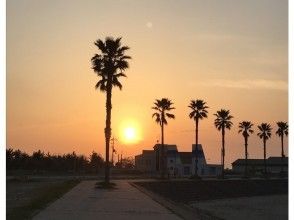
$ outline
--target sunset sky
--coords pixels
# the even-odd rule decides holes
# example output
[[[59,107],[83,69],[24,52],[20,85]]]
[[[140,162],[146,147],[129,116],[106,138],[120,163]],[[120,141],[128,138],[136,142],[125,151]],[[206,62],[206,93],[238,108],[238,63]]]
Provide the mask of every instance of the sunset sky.
[[[128,54],[133,58],[130,62],[130,67],[126,72],[128,78],[122,79],[123,91],[115,88],[113,92],[112,128],[118,151],[126,156],[133,156],[140,153],[144,149],[151,149],[160,137],[160,128],[151,117],[153,112],[151,108],[155,99],[166,97],[174,101],[176,120],[170,120],[165,132],[165,140],[167,144],[177,144],[179,151],[190,151],[195,140],[194,123],[188,116],[190,111],[188,106],[191,99],[204,99],[209,107],[208,118],[200,122],[199,141],[202,145],[209,163],[220,163],[221,134],[214,126],[215,112],[221,108],[229,109],[234,117],[232,130],[226,132],[226,163],[228,167],[236,159],[244,157],[244,141],[237,128],[239,121],[250,120],[256,125],[262,122],[269,122],[274,129],[272,138],[268,141],[267,156],[281,156],[280,140],[275,134],[277,121],[288,121],[288,9],[286,0],[212,0],[208,1],[136,0],[101,1],[45,0],[8,0],[7,6],[7,147],[18,148],[29,153],[39,149],[53,153],[66,153],[74,151],[79,154],[89,155],[93,150],[104,155],[105,147],[104,135],[105,119],[105,95],[93,87],[99,79],[92,70],[90,59],[97,51],[93,41],[109,36],[122,37],[122,43],[130,47]],[[249,158],[263,158],[262,142],[256,135],[258,129],[255,125],[255,133],[249,138]],[[126,136],[133,137],[135,141],[127,141]],[[284,151],[288,154],[288,140]]]

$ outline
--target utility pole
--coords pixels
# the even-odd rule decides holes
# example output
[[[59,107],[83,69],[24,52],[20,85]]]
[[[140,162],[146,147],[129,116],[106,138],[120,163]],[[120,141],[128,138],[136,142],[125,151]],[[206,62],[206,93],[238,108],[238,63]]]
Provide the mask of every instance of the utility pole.
[[[114,165],[114,160],[113,155],[116,151],[114,147],[114,141],[117,141],[117,138],[116,140],[113,136],[113,138],[111,138],[112,148],[112,158],[111,162],[112,160],[112,165]]]
[[[121,152],[121,160],[120,161],[122,166],[122,150]]]
[[[119,155],[118,153],[117,158],[118,163],[117,163],[119,166]]]

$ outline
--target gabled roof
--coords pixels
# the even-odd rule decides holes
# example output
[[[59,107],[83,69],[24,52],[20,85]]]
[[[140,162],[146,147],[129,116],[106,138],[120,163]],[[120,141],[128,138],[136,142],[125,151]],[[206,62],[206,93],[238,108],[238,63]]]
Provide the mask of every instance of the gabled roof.
[[[197,154],[197,158],[201,158],[205,159],[205,157],[202,146],[203,145],[199,144],[197,146],[197,151],[196,148],[196,144],[192,144],[192,152],[193,156],[196,156]]]

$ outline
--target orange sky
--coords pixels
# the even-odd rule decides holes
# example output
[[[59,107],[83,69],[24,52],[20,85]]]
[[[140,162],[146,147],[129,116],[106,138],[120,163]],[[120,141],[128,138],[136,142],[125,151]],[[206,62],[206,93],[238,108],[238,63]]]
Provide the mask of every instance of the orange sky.
[[[151,149],[160,137],[160,127],[151,119],[152,112],[151,108],[156,98],[168,97],[174,102],[176,119],[169,121],[165,136],[166,143],[177,145],[180,151],[190,151],[194,139],[194,122],[188,118],[190,99],[204,99],[209,107],[209,118],[200,122],[199,140],[203,146],[209,163],[220,163],[220,154],[221,136],[212,123],[215,118],[214,113],[221,108],[230,109],[234,117],[232,130],[226,133],[226,161],[227,165],[244,154],[242,135],[238,134],[237,123],[242,120],[250,120],[256,125],[262,122],[271,123],[276,131],[275,121],[288,120],[288,24],[287,1],[264,0],[214,1],[167,1],[128,0],[111,2],[107,1],[89,1],[54,0],[50,1],[10,0],[7,4],[7,147],[19,148],[28,152],[40,149],[54,153],[62,153],[74,151],[87,155],[94,150],[104,155],[105,95],[93,88],[98,79],[91,69],[90,58],[97,52],[93,42],[106,36],[123,37],[122,42],[131,47],[129,53],[133,58],[130,62],[130,69],[126,71],[128,78],[122,80],[123,90],[114,89],[112,118],[113,132],[117,139],[118,151],[130,156],[140,153],[142,149]],[[134,144],[125,143],[121,135],[123,129],[132,124],[138,129],[140,141]],[[262,144],[255,134],[249,140],[249,158],[262,158]],[[280,141],[274,134],[268,143],[268,156],[280,155]],[[288,151],[288,143],[286,139],[286,155]]]

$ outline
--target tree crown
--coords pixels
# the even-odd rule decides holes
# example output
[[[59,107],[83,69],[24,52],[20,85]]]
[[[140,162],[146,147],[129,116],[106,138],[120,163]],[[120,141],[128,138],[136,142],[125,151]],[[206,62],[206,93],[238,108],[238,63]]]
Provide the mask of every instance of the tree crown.
[[[258,125],[259,132],[256,134],[262,139],[267,140],[271,137],[271,133],[272,129],[270,124],[268,123],[260,123],[262,124]]]
[[[174,109],[176,109],[171,105],[173,105],[172,101],[167,98],[163,98],[160,100],[161,99],[156,99],[155,103],[154,101],[154,106],[151,108],[153,109],[157,112],[153,113],[152,118],[156,117],[155,118],[156,123],[158,123],[162,126],[163,124],[167,124],[167,122],[166,118],[170,118],[175,119],[175,115],[168,112]]]
[[[217,111],[216,115],[215,113],[216,118],[214,122],[216,128],[219,130],[225,129],[225,128],[230,130],[233,124],[231,120],[232,120],[233,116],[231,115],[230,114],[230,110],[220,109],[222,110]]]
[[[288,135],[288,124],[287,122],[283,122],[281,121],[276,123],[278,127],[277,132],[276,130],[276,135],[281,136],[285,134],[287,137]]]
[[[196,121],[198,119],[202,120],[203,118],[207,118],[208,111],[206,110],[209,108],[203,100],[198,99],[196,100],[191,100],[190,105],[188,107],[193,110],[189,113],[189,117],[194,119]]]
[[[100,51],[100,53],[93,56],[91,60],[92,64],[92,68],[97,75],[102,78],[97,82],[95,89],[100,89],[100,91],[105,92],[107,89],[107,85],[120,87],[118,88],[122,90],[122,84],[117,80],[121,77],[126,77],[124,71],[129,68],[129,64],[127,60],[132,58],[124,54],[130,48],[126,46],[121,46],[121,38],[117,38],[115,39],[111,37],[106,37],[104,42],[99,39],[96,41],[94,43]]]

